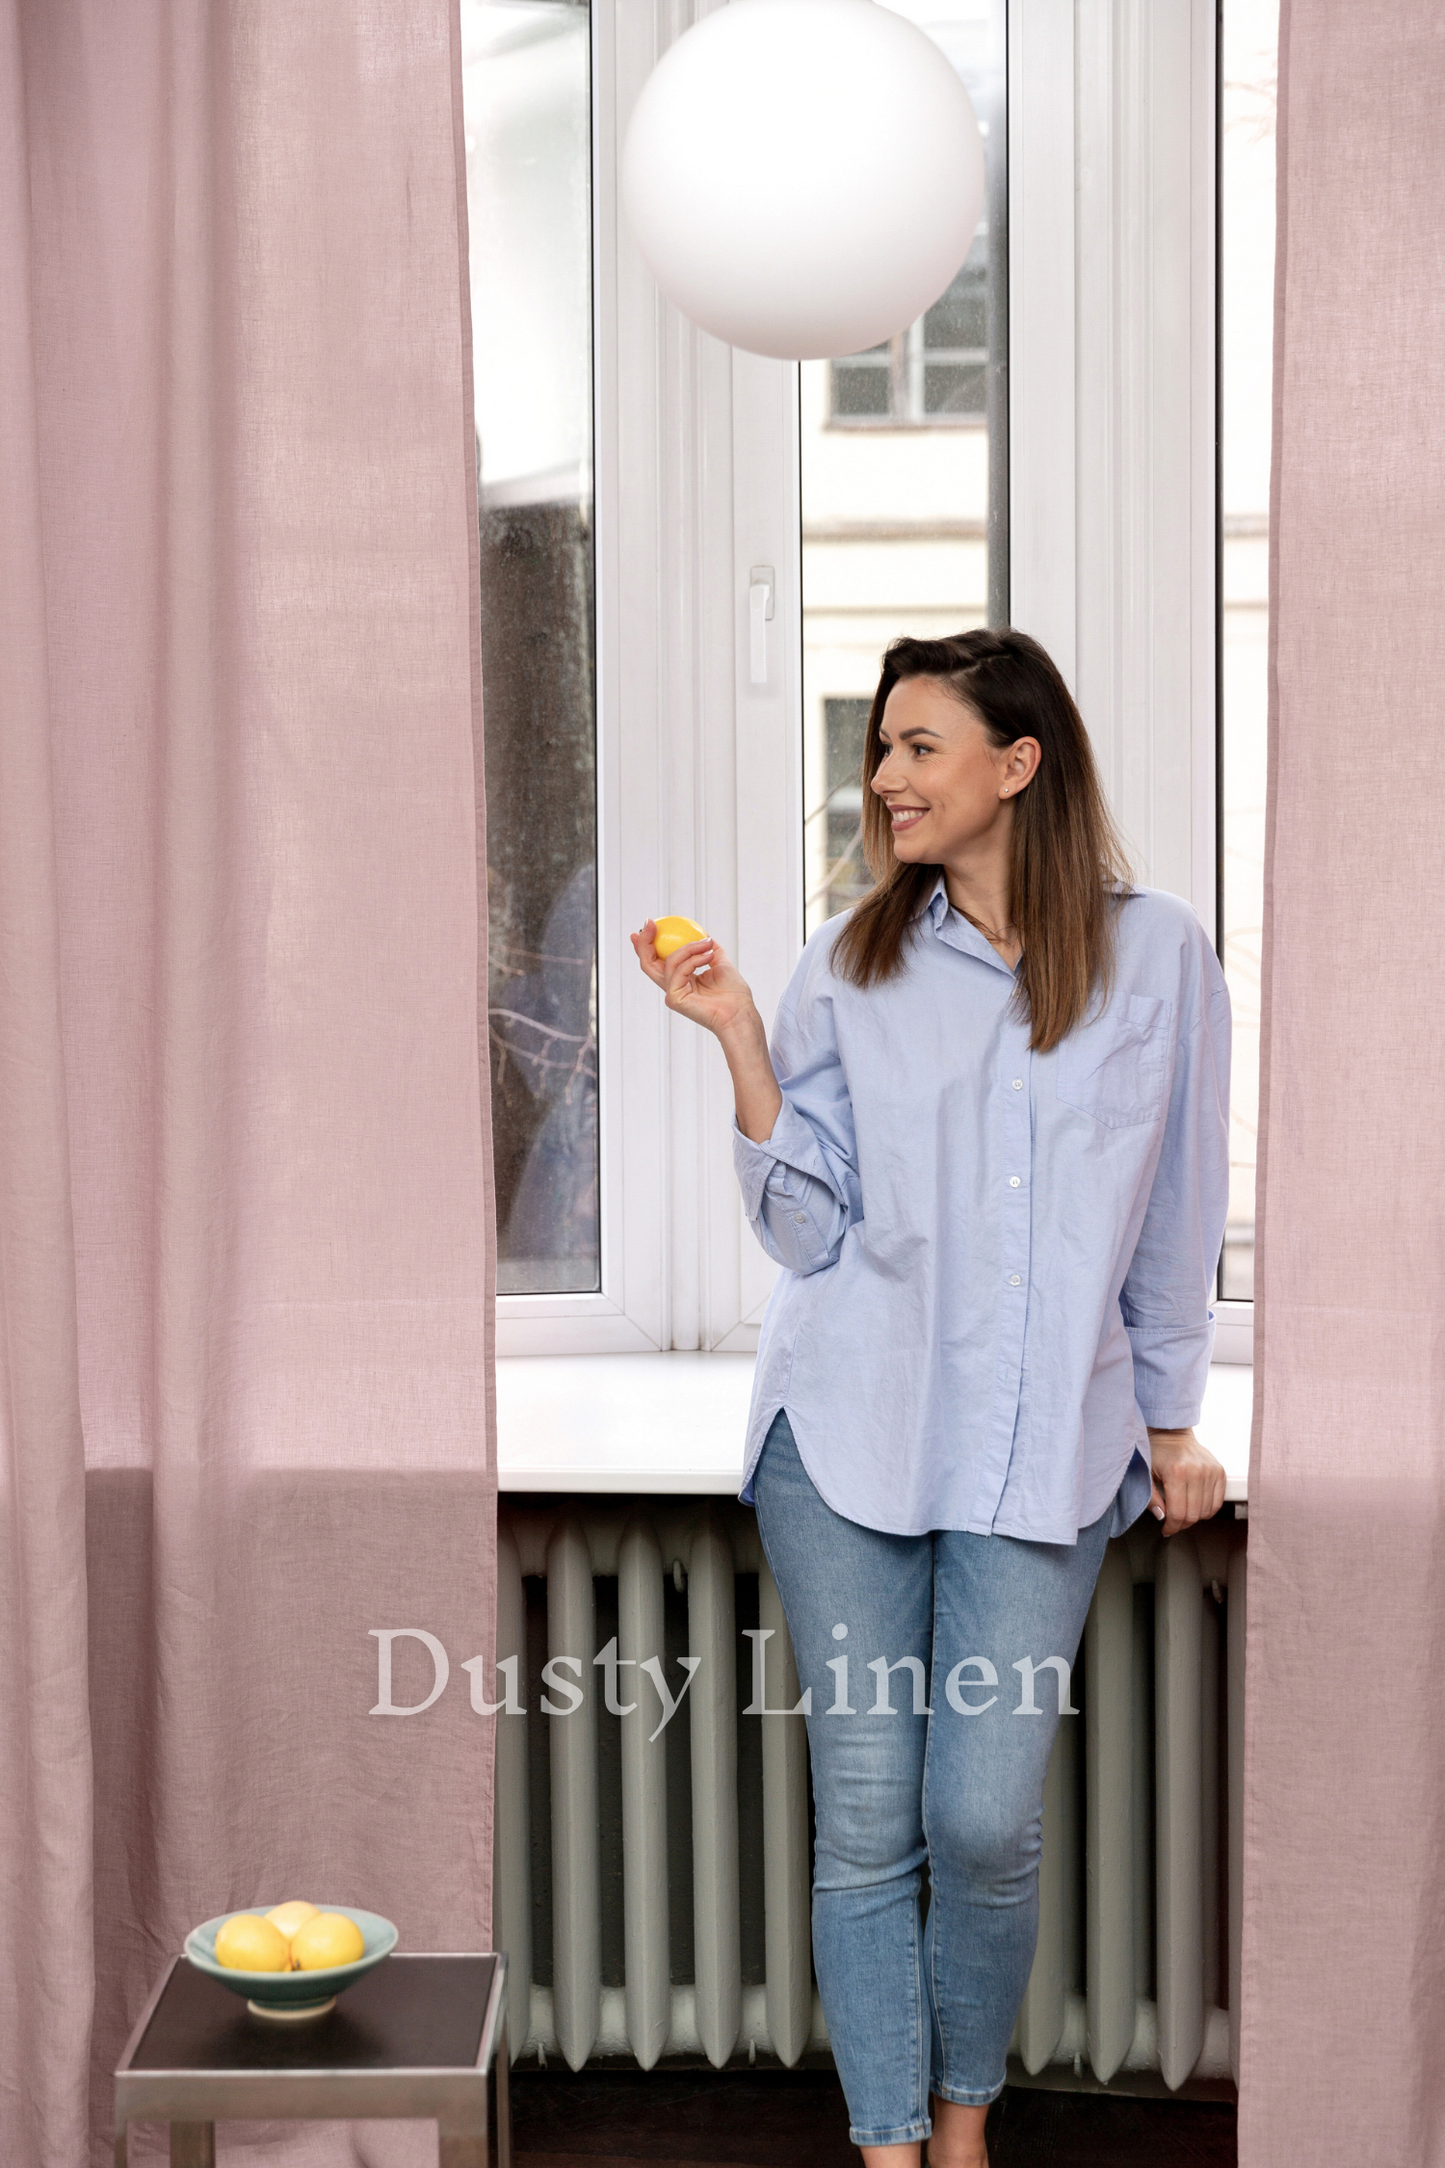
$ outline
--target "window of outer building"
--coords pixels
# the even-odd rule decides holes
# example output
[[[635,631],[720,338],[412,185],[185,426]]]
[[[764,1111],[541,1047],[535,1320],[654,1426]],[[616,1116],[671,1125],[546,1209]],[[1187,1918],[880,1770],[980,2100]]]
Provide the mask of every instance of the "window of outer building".
[[[802,541],[805,921],[808,933],[863,892],[869,880],[861,855],[861,760],[868,709],[886,644],[903,633],[934,637],[1007,618],[1006,163],[1004,10],[997,0],[895,0],[948,54],[969,90],[985,138],[987,183],[984,215],[967,259],[945,293],[898,338],[863,354],[803,364],[800,372]]]
[[[831,362],[829,419],[831,426],[984,423],[987,417],[988,234],[986,218],[964,265],[944,295],[922,317],[890,341],[860,354]]]
[[[1268,572],[1275,186],[1275,88],[1279,0],[1223,0],[1220,47],[1220,605],[1219,674],[1220,732],[1220,945],[1234,1010],[1229,1214],[1219,1285],[1223,1299],[1251,1300],[1253,1281],[1268,690]]]
[[[594,1290],[600,1282],[597,985],[597,719],[594,627],[593,372],[590,14],[572,0],[460,0],[463,46],[486,726],[490,1045],[497,1202],[499,1292],[516,1295]]]

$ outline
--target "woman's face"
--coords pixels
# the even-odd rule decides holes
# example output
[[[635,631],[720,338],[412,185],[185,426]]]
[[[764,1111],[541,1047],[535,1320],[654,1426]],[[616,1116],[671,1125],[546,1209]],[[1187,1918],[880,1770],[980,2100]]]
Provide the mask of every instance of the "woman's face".
[[[887,699],[880,734],[885,754],[870,784],[888,808],[895,854],[904,862],[948,865],[994,833],[1006,836],[1015,798],[1036,771],[1040,755],[1038,742],[1026,737],[1004,747],[995,746],[978,715],[932,678],[917,677],[898,681]]]

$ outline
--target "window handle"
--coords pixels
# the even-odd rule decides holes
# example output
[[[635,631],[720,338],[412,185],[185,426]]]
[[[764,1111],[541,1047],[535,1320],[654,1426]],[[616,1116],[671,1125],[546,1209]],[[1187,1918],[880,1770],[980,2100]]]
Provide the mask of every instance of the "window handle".
[[[755,566],[750,569],[748,594],[749,626],[750,682],[755,687],[767,684],[768,668],[766,624],[774,615],[775,570],[770,566]]]

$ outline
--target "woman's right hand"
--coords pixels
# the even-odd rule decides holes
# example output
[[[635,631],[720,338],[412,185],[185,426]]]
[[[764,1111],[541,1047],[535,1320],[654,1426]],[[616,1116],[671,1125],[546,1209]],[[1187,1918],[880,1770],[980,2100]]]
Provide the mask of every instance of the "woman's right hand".
[[[720,1037],[741,1021],[757,1013],[747,982],[716,941],[710,937],[684,945],[662,960],[655,950],[656,923],[650,918],[640,931],[629,936],[643,972],[664,992],[667,1008],[689,1018]]]
[[[656,925],[652,919],[630,937],[643,972],[663,990],[668,1008],[697,1022],[719,1039],[733,1080],[737,1121],[743,1134],[760,1144],[770,1137],[783,1102],[769,1054],[766,1034],[748,985],[716,940],[707,937],[682,946],[665,959],[658,958],[655,946]]]

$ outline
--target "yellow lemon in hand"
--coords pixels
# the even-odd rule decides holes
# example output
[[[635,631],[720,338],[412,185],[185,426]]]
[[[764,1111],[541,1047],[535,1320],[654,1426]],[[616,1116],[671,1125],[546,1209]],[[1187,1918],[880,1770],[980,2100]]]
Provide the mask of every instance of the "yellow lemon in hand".
[[[317,1916],[319,1908],[307,1901],[295,1900],[278,1905],[265,1915],[266,1919],[274,1925],[289,1942],[299,1928],[306,1920]]]
[[[259,1915],[242,1913],[228,1918],[216,1935],[215,1956],[219,1964],[231,1969],[261,1972],[276,1972],[291,1969],[290,1949],[286,1937],[270,1920]]]
[[[685,944],[706,938],[705,931],[691,918],[675,915],[667,915],[656,920],[654,943],[658,959],[665,959]]]
[[[299,1927],[290,1944],[291,1956],[297,1970],[320,1970],[348,1964],[359,1960],[365,1953],[364,1938],[355,1923],[343,1914],[318,1912]]]

